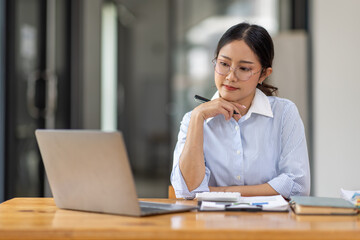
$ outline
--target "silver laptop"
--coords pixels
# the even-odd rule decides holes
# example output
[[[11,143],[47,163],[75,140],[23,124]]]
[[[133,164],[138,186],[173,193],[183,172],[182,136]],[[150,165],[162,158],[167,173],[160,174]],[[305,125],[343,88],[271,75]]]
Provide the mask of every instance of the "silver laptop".
[[[135,216],[142,216],[176,212],[182,212],[194,209],[194,206],[171,204],[140,202],[138,200],[125,146],[121,132],[109,132],[78,130],[36,130],[36,136],[53,196],[56,204],[59,208],[115,214]]]

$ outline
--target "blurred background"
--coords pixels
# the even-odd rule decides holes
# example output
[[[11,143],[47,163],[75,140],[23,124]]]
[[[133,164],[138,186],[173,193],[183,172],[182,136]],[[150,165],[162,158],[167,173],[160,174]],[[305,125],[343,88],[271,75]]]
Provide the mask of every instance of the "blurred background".
[[[340,188],[359,191],[360,147],[360,110],[358,106],[360,81],[358,70],[360,63],[360,39],[359,16],[360,1],[350,0],[134,0],[0,0],[0,202],[14,197],[37,196],[51,196],[33,130],[40,128],[121,130],[124,135],[139,197],[166,197],[172,163],[172,156],[182,116],[196,106],[193,97],[196,93],[210,99],[216,90],[213,78],[213,67],[211,63],[217,42],[221,36],[230,26],[244,21],[264,26],[273,37],[275,48],[274,72],[270,81],[279,88],[279,96],[289,98],[297,104],[306,129],[312,176],[312,195],[340,197]]]

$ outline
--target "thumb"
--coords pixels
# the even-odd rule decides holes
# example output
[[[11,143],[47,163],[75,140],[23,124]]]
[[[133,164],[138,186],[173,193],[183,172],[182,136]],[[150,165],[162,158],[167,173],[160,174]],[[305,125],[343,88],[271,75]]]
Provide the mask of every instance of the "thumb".
[[[237,121],[239,121],[242,116],[240,113],[238,114],[233,114],[233,118]]]

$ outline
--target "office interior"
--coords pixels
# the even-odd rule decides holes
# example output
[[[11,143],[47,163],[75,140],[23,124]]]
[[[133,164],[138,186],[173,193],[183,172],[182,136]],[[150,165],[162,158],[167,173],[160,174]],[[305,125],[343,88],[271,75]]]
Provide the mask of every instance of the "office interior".
[[[218,39],[227,28],[239,22],[246,21],[264,26],[273,37],[275,48],[274,72],[269,80],[279,88],[279,96],[288,98],[296,103],[305,125],[310,159],[312,186],[311,195],[319,196],[340,197],[340,189],[359,190],[360,148],[359,76],[357,72],[360,52],[359,0],[151,0],[0,0],[0,202],[15,197],[33,197],[52,196],[49,187],[34,133],[35,129],[97,129],[107,131],[119,130],[123,133],[139,197],[167,197],[172,161],[172,156],[182,116],[196,106],[193,96],[197,94],[211,98],[215,91],[212,61]]]

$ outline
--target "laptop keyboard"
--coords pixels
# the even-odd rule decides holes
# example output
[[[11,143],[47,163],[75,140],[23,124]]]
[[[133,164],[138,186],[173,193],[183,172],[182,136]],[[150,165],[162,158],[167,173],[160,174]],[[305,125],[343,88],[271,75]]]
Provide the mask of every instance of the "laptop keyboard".
[[[173,204],[168,204],[149,202],[145,202],[139,201],[140,208],[142,213],[146,215],[150,214],[163,213],[174,211],[174,212],[179,211],[181,211],[184,207],[184,206]]]
[[[155,213],[153,214],[157,213],[160,213],[166,211],[166,210],[160,208],[146,207],[141,207],[141,212],[144,213],[148,214]]]

